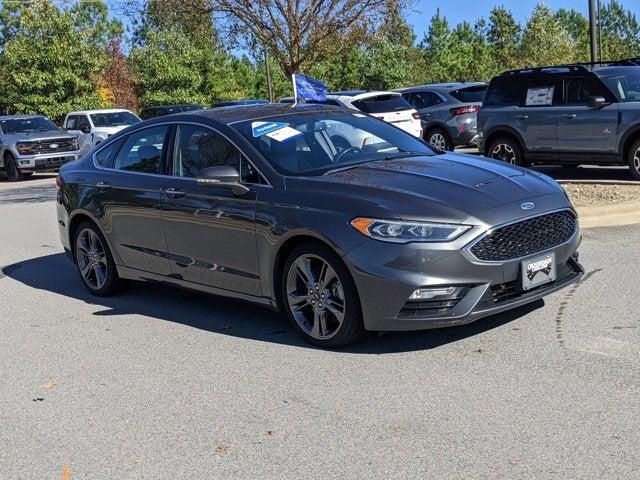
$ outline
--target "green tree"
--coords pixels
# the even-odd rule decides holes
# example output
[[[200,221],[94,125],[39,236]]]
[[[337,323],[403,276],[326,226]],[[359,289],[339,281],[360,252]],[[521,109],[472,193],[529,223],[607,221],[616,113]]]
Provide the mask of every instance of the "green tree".
[[[547,5],[538,4],[534,9],[530,18],[523,32],[520,53],[522,64],[530,67],[559,64],[571,63],[578,60],[578,49],[575,42]]]
[[[590,57],[589,23],[587,19],[579,12],[573,9],[559,9],[555,15],[558,20],[576,46],[577,52],[578,61],[589,61]]]
[[[600,25],[602,50],[601,54],[603,59],[608,60],[614,60],[640,56],[640,26],[634,13],[624,9],[621,3],[616,0],[612,0],[602,6],[600,14]]]
[[[431,19],[429,27],[420,45],[424,53],[424,57],[426,66],[426,70],[424,78],[426,83],[446,81],[450,79],[450,67],[452,62],[451,53],[452,34],[447,18],[442,16],[438,8],[435,14]]]
[[[521,63],[518,57],[521,34],[521,27],[516,21],[511,12],[503,7],[495,7],[490,13],[486,35],[493,59],[494,69],[495,73],[519,67]]]
[[[79,28],[72,13],[60,10],[51,0],[35,0],[19,8],[19,27],[15,29],[10,37],[6,37],[0,61],[0,108],[8,113],[42,113],[58,121],[69,111],[80,108],[96,108],[103,105],[97,90],[96,80],[104,66],[104,57],[92,41],[94,31]]]

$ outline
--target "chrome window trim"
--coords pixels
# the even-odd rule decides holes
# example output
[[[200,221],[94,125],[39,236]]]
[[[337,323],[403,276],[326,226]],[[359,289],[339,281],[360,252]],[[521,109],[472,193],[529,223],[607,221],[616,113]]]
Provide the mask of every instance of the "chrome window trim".
[[[248,157],[238,145],[226,135],[213,127],[202,123],[190,121],[167,121],[145,126],[127,134],[126,136],[130,135],[139,131],[160,126],[167,126],[171,127],[180,124],[184,124],[195,125],[207,128],[222,136],[234,146],[253,168],[257,171],[260,176],[266,183],[264,184],[258,184],[246,182],[241,182],[242,184],[256,186],[273,188],[269,181]],[[120,140],[116,139],[109,142],[102,142],[106,145],[101,145],[92,155],[92,161],[93,165],[96,169],[136,175],[145,175],[166,178],[197,180],[196,178],[179,176],[121,170],[102,166],[97,163],[96,156],[99,152],[106,148],[114,142]],[[163,150],[165,148],[163,144]]]
[[[575,211],[570,208],[563,208],[551,210],[538,214],[494,226],[487,229],[481,232],[472,240],[461,249],[463,255],[476,264],[495,265],[518,261],[534,256],[541,255],[554,250],[570,243],[580,234],[580,228],[579,219]],[[562,243],[535,253],[525,255],[511,259],[496,261],[490,261],[478,259],[471,251],[474,246],[488,235],[497,230],[507,226],[527,221],[536,218],[564,211],[569,212],[576,220],[576,227],[574,233],[570,236],[568,240]]]

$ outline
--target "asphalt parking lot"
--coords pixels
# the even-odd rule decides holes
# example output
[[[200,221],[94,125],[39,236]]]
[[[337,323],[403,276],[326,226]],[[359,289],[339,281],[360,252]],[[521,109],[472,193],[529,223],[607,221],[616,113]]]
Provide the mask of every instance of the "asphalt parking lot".
[[[0,180],[0,381],[0,478],[245,478],[390,478],[529,479],[638,478],[640,431],[640,272],[636,264],[640,225],[584,231],[581,259],[588,272],[582,283],[525,308],[454,329],[368,336],[362,343],[343,351],[322,351],[305,344],[277,314],[248,304],[152,285],[135,285],[124,295],[108,298],[90,297],[60,246],[56,228],[53,177],[41,175],[17,186]]]

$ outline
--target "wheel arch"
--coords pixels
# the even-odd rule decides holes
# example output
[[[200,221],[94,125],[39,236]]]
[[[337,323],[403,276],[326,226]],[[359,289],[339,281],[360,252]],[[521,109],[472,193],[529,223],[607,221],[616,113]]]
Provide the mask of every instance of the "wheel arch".
[[[115,259],[117,259],[117,253],[114,249],[108,237],[105,233],[99,221],[90,212],[83,210],[76,212],[70,216],[68,223],[68,228],[67,228],[69,244],[71,248],[71,253],[74,264],[76,261],[74,243],[75,235],[79,225],[86,221],[92,223],[100,232],[106,241],[111,254],[116,262],[116,264],[121,263]]]
[[[638,122],[624,134],[620,142],[619,148],[618,150],[621,156],[620,161],[626,165],[628,158],[632,146],[640,137],[640,122]]]
[[[504,136],[509,137],[517,141],[520,147],[523,154],[526,154],[526,145],[521,135],[517,131],[517,130],[507,125],[502,125],[494,127],[485,134],[484,141],[484,151],[481,153],[485,156],[487,156],[488,150],[492,142],[498,138]]]

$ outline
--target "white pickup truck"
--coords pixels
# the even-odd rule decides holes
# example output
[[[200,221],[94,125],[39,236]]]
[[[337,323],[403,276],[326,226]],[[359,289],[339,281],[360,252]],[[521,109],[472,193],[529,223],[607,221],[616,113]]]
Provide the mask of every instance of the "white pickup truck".
[[[123,109],[103,109],[101,110],[95,110],[77,111],[67,114],[64,123],[64,128],[70,133],[77,134],[80,147],[81,154],[84,154],[110,136],[131,125],[141,122],[141,119],[131,111]]]

